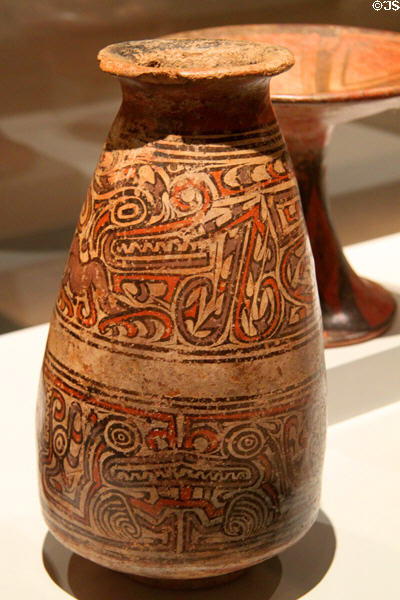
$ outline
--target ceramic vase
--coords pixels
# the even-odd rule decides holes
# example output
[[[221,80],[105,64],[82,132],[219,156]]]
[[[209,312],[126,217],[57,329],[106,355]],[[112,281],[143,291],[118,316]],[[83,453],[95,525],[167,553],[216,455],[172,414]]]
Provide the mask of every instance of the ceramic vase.
[[[47,524],[57,538],[75,552],[102,565],[163,585],[206,586],[235,576],[248,567],[270,557],[298,540],[314,522],[318,511],[325,435],[325,387],[321,319],[312,261],[296,181],[268,96],[269,78],[290,67],[293,57],[285,49],[247,42],[164,40],[114,44],[99,52],[100,68],[119,77],[124,98],[100,157],[75,234],[50,328],[38,405],[38,426],[41,504]]]

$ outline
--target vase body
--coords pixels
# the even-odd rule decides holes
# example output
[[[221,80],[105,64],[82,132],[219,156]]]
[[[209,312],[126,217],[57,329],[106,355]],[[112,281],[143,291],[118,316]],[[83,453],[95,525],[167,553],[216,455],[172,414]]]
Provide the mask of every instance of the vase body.
[[[325,388],[321,322],[312,261],[296,183],[281,134],[269,101],[267,77],[246,76],[189,80],[182,84],[122,78],[123,102],[101,154],[75,234],[49,332],[38,404],[38,423],[41,504],[50,530],[68,547],[101,565],[143,577],[171,581],[216,577],[242,569],[270,557],[297,540],[314,523],[318,510],[325,435]]]

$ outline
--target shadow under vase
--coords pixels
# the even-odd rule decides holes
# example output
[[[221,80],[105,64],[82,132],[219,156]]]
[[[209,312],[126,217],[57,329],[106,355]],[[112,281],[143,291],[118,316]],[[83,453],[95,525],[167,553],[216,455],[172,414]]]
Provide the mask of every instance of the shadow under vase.
[[[316,522],[301,540],[278,556],[250,568],[239,578],[219,586],[207,589],[191,590],[191,597],[200,597],[204,600],[223,600],[227,598],[249,597],[253,600],[267,600],[274,598],[281,600],[295,600],[317,585],[328,571],[333,561],[336,548],[336,539],[333,526],[328,517],[320,510]],[[78,600],[108,600],[113,597],[123,600],[149,600],[154,597],[154,588],[136,581],[129,576],[103,567],[77,555],[66,548],[49,532],[45,537],[42,554],[44,567],[51,578],[58,586]],[[158,600],[187,600],[187,590],[179,590],[157,589]]]

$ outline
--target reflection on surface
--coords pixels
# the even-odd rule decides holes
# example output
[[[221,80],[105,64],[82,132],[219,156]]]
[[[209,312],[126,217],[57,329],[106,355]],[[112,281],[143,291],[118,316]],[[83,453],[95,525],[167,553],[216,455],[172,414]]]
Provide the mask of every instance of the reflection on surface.
[[[367,350],[369,344],[376,350],[354,360],[350,359],[337,366],[333,366],[327,369],[328,393],[328,424],[332,425],[383,407],[399,400],[400,380],[400,347],[396,344],[395,339],[391,342],[389,347],[385,347],[386,342],[382,339],[382,345],[384,349],[380,349],[379,339],[367,342],[361,347]],[[388,290],[394,297],[397,307],[392,324],[382,338],[395,338],[400,334],[400,292],[396,289],[386,286]]]
[[[399,382],[400,346],[360,359],[342,365],[328,370],[328,424],[332,425],[382,407],[397,401],[399,396]]]
[[[395,313],[394,318],[389,329],[385,332],[384,337],[393,336],[400,334],[400,290],[398,287],[394,288],[395,287],[386,286],[386,288],[392,295],[396,303],[397,309]]]
[[[316,523],[299,542],[278,556],[253,567],[237,580],[214,588],[190,591],[190,598],[198,597],[204,600],[222,600],[226,598],[260,600],[295,600],[317,585],[329,569],[335,555],[336,541],[333,527],[327,516],[321,510]],[[102,567],[73,553],[56,540],[52,534],[47,533],[43,546],[43,563],[49,575],[56,584],[78,600],[109,600],[114,597],[120,600],[150,600],[156,593],[159,600],[187,600],[189,592],[182,590],[165,590],[152,588],[137,582],[125,575]]]

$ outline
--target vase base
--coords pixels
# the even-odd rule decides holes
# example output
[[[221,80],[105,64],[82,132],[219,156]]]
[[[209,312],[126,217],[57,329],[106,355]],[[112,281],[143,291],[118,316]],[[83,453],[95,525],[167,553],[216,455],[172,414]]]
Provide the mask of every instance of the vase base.
[[[351,311],[347,314],[350,326],[348,329],[330,326],[326,321],[324,324],[324,343],[326,348],[345,346],[364,342],[380,336],[388,330],[392,323],[396,310],[396,303],[391,293],[379,284],[375,282],[359,277],[352,272],[353,283],[357,283],[356,292],[354,296],[354,306],[359,306],[364,304],[364,307],[374,307],[379,316],[374,325],[366,328],[357,329],[355,322],[353,330],[351,327],[352,320]]]
[[[380,328],[368,331],[353,332],[345,331],[324,331],[324,348],[332,348],[352,345],[362,343],[383,335],[390,327],[392,320],[391,318],[390,321]]]
[[[199,578],[184,579],[162,578],[153,578],[137,575],[130,574],[129,577],[141,583],[154,587],[170,589],[192,589],[209,588],[230,582],[242,576],[248,569],[242,569],[242,570],[215,576]]]

